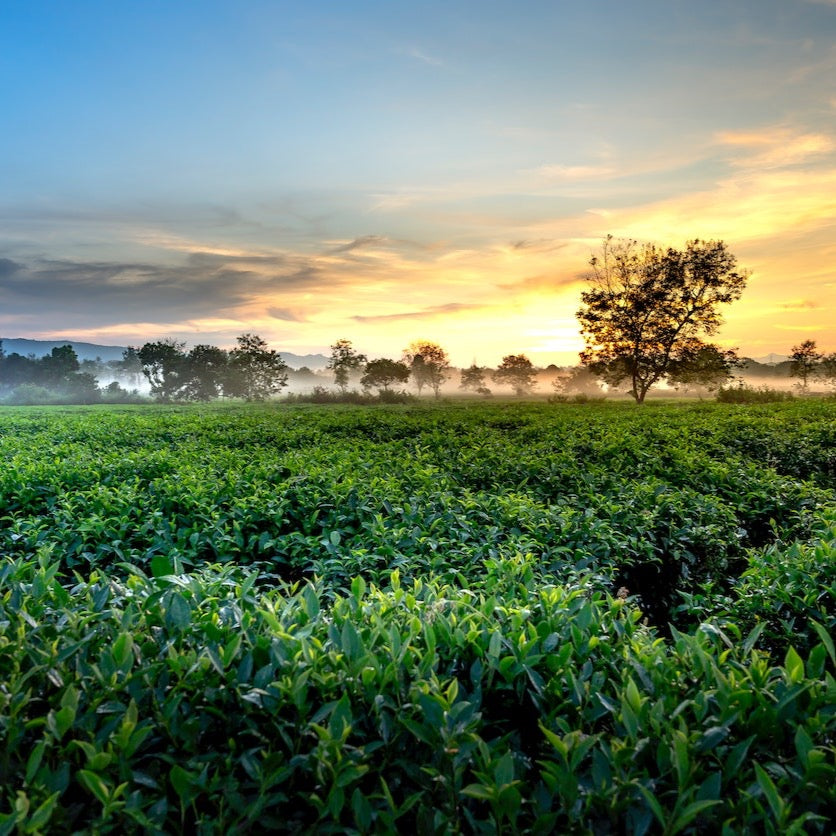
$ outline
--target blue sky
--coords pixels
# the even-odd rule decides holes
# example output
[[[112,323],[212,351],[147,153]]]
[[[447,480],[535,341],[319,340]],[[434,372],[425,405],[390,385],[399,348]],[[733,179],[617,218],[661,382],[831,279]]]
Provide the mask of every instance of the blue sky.
[[[572,362],[581,343],[574,318],[586,260],[607,232],[677,245],[691,238],[722,238],[753,273],[745,298],[729,311],[723,341],[757,357],[809,338],[836,351],[832,325],[836,294],[836,2],[804,0],[468,3],[124,2],[1,2],[0,13],[0,334],[129,344],[163,336],[228,345],[243,331],[258,331],[280,350],[318,351],[344,336],[372,355],[396,356],[412,338],[430,338],[448,346],[455,361],[495,363],[505,354],[525,351],[538,362]]]

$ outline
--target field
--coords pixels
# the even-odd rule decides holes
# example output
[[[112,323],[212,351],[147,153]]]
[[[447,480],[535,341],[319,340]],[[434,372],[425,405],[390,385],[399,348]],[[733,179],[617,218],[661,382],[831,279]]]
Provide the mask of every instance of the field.
[[[380,407],[292,406],[9,408],[0,414],[0,833],[253,832],[832,833],[836,798],[836,653],[836,427],[832,400],[740,406],[717,404],[453,404]]]

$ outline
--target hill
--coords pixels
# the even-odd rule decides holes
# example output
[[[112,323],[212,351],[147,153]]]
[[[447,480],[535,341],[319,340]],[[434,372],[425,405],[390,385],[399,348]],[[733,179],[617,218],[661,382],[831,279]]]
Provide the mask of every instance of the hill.
[[[3,351],[7,354],[17,353],[23,356],[33,355],[39,357],[50,354],[53,348],[60,347],[68,344],[72,346],[79,360],[100,360],[104,362],[121,359],[126,346],[103,345],[66,339],[52,340],[43,340],[1,337]],[[300,355],[279,350],[283,359],[291,368],[296,369],[305,366],[315,371],[325,369],[329,359],[321,354],[310,354]]]

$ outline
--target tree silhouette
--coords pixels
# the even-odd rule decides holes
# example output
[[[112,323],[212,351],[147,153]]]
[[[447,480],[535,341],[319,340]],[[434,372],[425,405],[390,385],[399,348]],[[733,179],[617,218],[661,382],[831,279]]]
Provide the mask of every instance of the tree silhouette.
[[[390,386],[395,383],[406,383],[410,375],[410,369],[403,363],[389,359],[384,358],[373,360],[368,362],[360,382],[365,389],[377,388],[379,394],[389,390]]]
[[[438,399],[440,392],[440,388],[449,375],[449,358],[446,351],[436,343],[424,340],[418,340],[411,343],[403,352],[403,361],[409,368],[420,396],[423,387],[428,386],[433,390],[434,396]]]
[[[816,372],[820,363],[825,357],[818,351],[816,342],[808,339],[797,345],[792,347],[790,356],[792,376],[800,379],[800,389],[804,392],[808,391],[809,380]]]
[[[281,390],[287,383],[287,367],[278,352],[268,348],[266,341],[258,335],[248,333],[237,337],[237,347],[230,352],[230,376],[228,380],[229,394],[235,394],[243,397],[248,401],[262,401]]]
[[[495,382],[508,384],[513,388],[516,395],[521,396],[530,394],[536,384],[536,370],[528,357],[524,354],[508,355],[502,358],[502,362],[491,377]]]
[[[613,386],[628,380],[631,393],[637,403],[642,403],[650,387],[668,374],[672,364],[706,345],[700,337],[716,333],[722,321],[718,307],[740,298],[749,274],[736,269],[736,259],[722,242],[692,240],[682,252],[672,248],[664,250],[653,244],[641,245],[634,240],[617,241],[609,235],[603,243],[601,255],[591,258],[590,288],[581,294],[583,306],[577,313],[587,347],[580,355],[582,364]]]
[[[343,393],[347,388],[351,373],[362,368],[366,362],[366,356],[354,350],[352,342],[346,339],[338,339],[331,347],[331,355],[327,367],[334,372],[334,381]]]

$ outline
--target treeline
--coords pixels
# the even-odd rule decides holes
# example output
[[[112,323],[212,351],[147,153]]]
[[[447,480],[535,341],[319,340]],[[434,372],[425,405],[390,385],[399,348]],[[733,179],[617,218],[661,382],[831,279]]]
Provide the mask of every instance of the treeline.
[[[469,394],[491,397],[493,384],[522,397],[533,394],[541,382],[547,385],[546,393],[555,399],[599,397],[621,393],[612,387],[604,389],[600,377],[586,366],[564,369],[551,365],[541,370],[524,353],[506,355],[496,370],[474,364],[461,370],[452,368],[446,349],[431,341],[419,340],[404,348],[400,359],[381,358],[369,360],[346,339],[337,340],[331,347],[326,373],[291,369],[261,336],[249,333],[239,336],[232,351],[201,343],[186,351],[185,342],[169,338],[126,349],[119,361],[80,360],[71,345],[59,346],[41,358],[4,353],[0,342],[0,401],[9,404],[65,403],[130,403],[153,399],[159,402],[204,402],[226,397],[263,402],[281,393],[290,382],[301,383],[308,391],[290,397],[322,403],[336,402],[402,401],[410,397],[407,386],[420,396],[426,392],[438,398],[445,383]],[[738,375],[756,379],[765,374],[773,378],[797,378],[796,390],[807,392],[816,381],[836,386],[836,354],[822,354],[810,340],[793,347],[789,360],[776,365],[765,365],[705,346],[670,365],[665,382],[679,393],[716,394],[727,400],[739,400],[749,393],[763,399],[778,393],[773,390],[750,390]],[[99,377],[117,378],[100,387]]]

